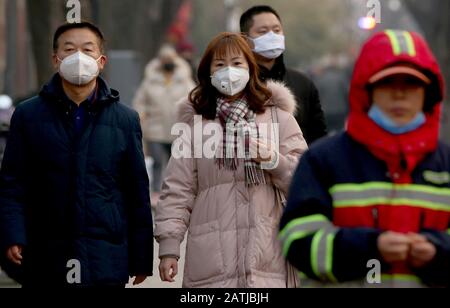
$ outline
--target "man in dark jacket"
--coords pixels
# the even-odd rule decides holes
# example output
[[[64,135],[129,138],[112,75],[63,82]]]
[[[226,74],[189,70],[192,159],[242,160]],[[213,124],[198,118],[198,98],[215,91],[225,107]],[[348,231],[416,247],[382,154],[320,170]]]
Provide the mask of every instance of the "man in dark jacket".
[[[62,25],[55,33],[53,63],[58,72],[37,96],[19,105],[14,114],[0,178],[0,257],[3,266],[17,280],[25,286],[124,287],[130,276],[135,277],[134,284],[142,283],[147,277],[152,275],[153,253],[153,240],[152,219],[149,196],[149,185],[142,148],[142,135],[138,114],[120,103],[118,92],[109,88],[103,79],[98,76],[106,63],[106,58],[103,54],[103,35],[97,27],[88,23]]]
[[[240,23],[241,31],[247,35],[253,40],[254,46],[254,52],[260,68],[260,78],[263,80],[272,79],[278,81],[283,81],[296,97],[298,108],[296,119],[303,132],[306,142],[310,144],[323,137],[327,134],[324,114],[320,103],[319,94],[316,87],[311,80],[301,73],[295,70],[287,68],[284,63],[283,55],[285,48],[285,41],[282,23],[279,14],[272,8],[268,6],[255,6],[246,11],[241,17]]]

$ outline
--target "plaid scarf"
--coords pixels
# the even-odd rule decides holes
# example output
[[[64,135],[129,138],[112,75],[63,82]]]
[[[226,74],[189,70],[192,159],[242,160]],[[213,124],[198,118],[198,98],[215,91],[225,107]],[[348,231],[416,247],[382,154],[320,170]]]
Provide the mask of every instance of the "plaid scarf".
[[[231,102],[219,98],[217,102],[217,118],[219,119],[223,129],[223,150],[220,157],[215,158],[219,168],[225,168],[228,170],[237,170],[240,158],[244,159],[244,165],[246,177],[246,182],[248,186],[262,184],[266,184],[264,173],[259,163],[253,161],[250,152],[250,138],[259,139],[259,132],[256,123],[256,115],[250,108],[244,97]]]

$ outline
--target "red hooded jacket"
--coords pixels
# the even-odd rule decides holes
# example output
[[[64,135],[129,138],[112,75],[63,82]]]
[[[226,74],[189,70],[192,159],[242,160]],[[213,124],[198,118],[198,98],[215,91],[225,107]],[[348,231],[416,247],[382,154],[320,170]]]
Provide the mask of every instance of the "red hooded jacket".
[[[392,265],[382,261],[383,282],[388,286],[450,285],[450,148],[439,141],[439,123],[444,92],[444,81],[438,65],[426,42],[416,33],[389,30],[373,36],[363,47],[355,67],[350,94],[350,112],[346,132],[317,142],[303,156],[292,182],[291,191],[281,223],[280,236],[287,259],[307,276],[325,283],[333,282],[365,281],[368,269],[365,263],[369,260],[382,260],[377,244],[380,235],[387,231],[402,233],[419,233],[433,243],[437,251],[435,258],[423,268],[414,268],[404,261]],[[371,105],[369,81],[374,75],[397,64],[413,66],[425,74],[432,82],[427,86],[425,106],[426,123],[414,131],[400,135],[394,135],[378,126],[368,115]]]
[[[411,183],[411,173],[426,155],[436,150],[438,143],[440,123],[441,105],[444,95],[444,81],[438,64],[427,44],[421,36],[412,32],[388,30],[377,34],[365,44],[356,63],[350,93],[350,114],[347,125],[347,131],[355,140],[367,146],[374,156],[386,162],[395,183]],[[432,80],[432,84],[427,89],[426,107],[430,110],[426,113],[427,123],[415,131],[402,135],[394,135],[384,130],[368,117],[368,112],[371,106],[368,88],[370,78],[377,73],[386,68],[394,66],[399,63],[406,63],[416,66]],[[402,159],[406,162],[406,166],[402,166]]]

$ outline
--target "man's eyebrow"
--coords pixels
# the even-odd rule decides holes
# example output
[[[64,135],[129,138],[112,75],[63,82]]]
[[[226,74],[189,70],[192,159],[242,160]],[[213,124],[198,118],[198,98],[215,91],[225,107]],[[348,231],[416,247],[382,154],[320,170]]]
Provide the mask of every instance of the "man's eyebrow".
[[[93,42],[87,42],[82,45],[84,46],[91,45],[95,45],[95,43]],[[75,43],[73,42],[68,41],[63,44],[65,45],[75,45]]]
[[[281,28],[283,26],[280,24],[273,24],[271,25],[263,25],[259,27],[257,27],[257,30],[268,29],[276,28],[277,27]]]

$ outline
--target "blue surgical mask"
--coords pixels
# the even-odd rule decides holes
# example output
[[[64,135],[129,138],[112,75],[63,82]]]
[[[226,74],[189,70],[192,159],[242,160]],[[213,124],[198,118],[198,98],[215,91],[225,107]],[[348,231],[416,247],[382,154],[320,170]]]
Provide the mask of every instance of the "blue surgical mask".
[[[403,134],[408,133],[417,129],[426,123],[426,115],[422,112],[418,113],[416,117],[409,123],[405,125],[398,125],[385,114],[383,112],[376,104],[373,104],[368,114],[369,118],[370,118],[379,126],[385,130],[395,135],[399,135]]]

